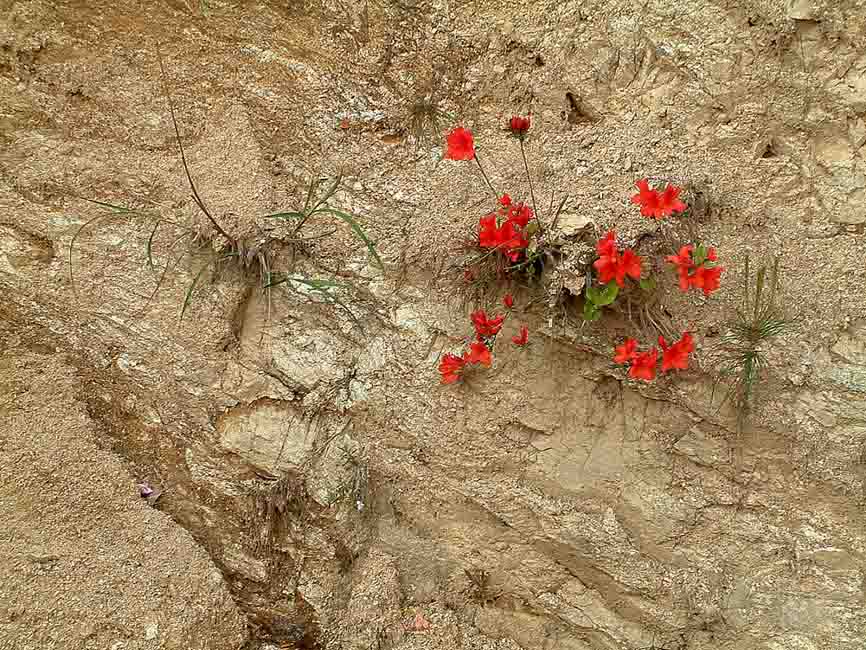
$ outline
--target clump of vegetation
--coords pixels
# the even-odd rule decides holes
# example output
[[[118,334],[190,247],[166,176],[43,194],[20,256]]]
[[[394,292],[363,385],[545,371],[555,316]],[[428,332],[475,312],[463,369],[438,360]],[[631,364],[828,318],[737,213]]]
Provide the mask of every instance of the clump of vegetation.
[[[472,570],[464,569],[465,574],[471,583],[471,598],[483,607],[493,602],[503,594],[502,590],[493,588],[489,572],[483,569],[474,569]]]
[[[209,270],[215,275],[227,268],[235,268],[245,277],[252,277],[264,293],[280,285],[300,295],[318,297],[345,310],[355,320],[354,314],[337,298],[337,292],[347,287],[346,283],[329,278],[314,278],[294,270],[297,253],[310,257],[308,243],[336,234],[336,228],[308,238],[302,235],[303,227],[315,218],[332,218],[347,225],[355,237],[363,243],[376,266],[384,272],[384,266],[373,242],[353,215],[331,203],[343,180],[338,176],[324,192],[320,192],[322,180],[314,177],[310,182],[304,206],[300,209],[264,215],[262,219],[278,219],[294,222],[287,235],[274,235],[260,228],[251,236],[239,236],[228,231],[208,206],[199,192],[188,164],[174,105],[168,86],[164,65],[160,56],[159,63],[175,137],[183,169],[194,203],[212,227],[220,242],[215,244],[210,236],[162,217],[152,211],[143,211],[99,201],[85,199],[109,211],[85,222],[72,237],[69,248],[70,281],[74,292],[73,249],[76,241],[85,228],[108,216],[132,217],[151,221],[152,225],[146,246],[147,266],[156,277],[156,284],[145,306],[155,297],[169,271],[177,267],[184,257],[193,251],[191,246],[174,260],[168,259],[162,269],[157,269],[153,252],[157,233],[163,225],[170,224],[181,228],[182,234],[170,245],[169,256],[179,242],[198,244],[198,249],[208,247],[209,258],[195,273],[187,288],[180,312],[181,320],[190,305],[196,289]],[[274,265],[278,252],[289,250],[290,268],[284,271],[275,270]]]
[[[732,403],[737,413],[737,432],[742,433],[751,409],[756,386],[760,377],[760,371],[766,364],[765,350],[768,342],[788,331],[792,324],[776,301],[779,282],[779,257],[775,258],[772,267],[761,266],[758,270],[752,287],[749,259],[747,255],[744,267],[742,307],[736,310],[736,318],[726,323],[726,332],[723,336],[717,354],[721,376],[728,382],[729,387],[722,404],[728,401]]]
[[[417,99],[410,106],[408,112],[409,131],[415,142],[416,150],[432,144],[436,144],[443,130],[443,122],[453,120],[452,116],[441,108],[434,98],[430,96]]]

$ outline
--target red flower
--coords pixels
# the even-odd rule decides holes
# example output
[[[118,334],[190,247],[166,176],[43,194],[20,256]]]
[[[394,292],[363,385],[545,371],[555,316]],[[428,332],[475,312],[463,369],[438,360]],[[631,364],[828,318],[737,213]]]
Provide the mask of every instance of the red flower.
[[[496,248],[499,243],[497,236],[498,232],[497,219],[495,212],[480,218],[479,224],[479,245],[483,248]]]
[[[706,259],[697,267],[692,257],[693,245],[682,246],[677,256],[666,256],[666,261],[676,265],[679,277],[679,287],[684,293],[691,287],[702,289],[706,297],[720,287],[720,275],[726,269],[715,266],[707,267],[705,262],[715,262],[717,258],[716,250],[712,247],[706,250]]]
[[[619,258],[618,254],[615,250],[612,255],[601,257],[593,263],[593,267],[597,270],[599,282],[606,284],[615,278],[619,264]]]
[[[513,116],[510,120],[509,126],[512,134],[519,138],[523,139],[531,126],[530,117]]]
[[[465,359],[459,356],[447,352],[440,360],[439,371],[443,377],[441,379],[443,384],[449,384],[457,382],[460,378],[462,372],[466,363]]]
[[[683,212],[687,208],[686,204],[677,199],[682,189],[672,185],[667,185],[665,189],[661,194],[659,198],[659,210],[663,216],[675,212]]]
[[[597,242],[597,251],[600,256],[609,256],[615,254],[616,250],[615,231],[609,231],[605,236],[605,237]]]
[[[512,341],[515,345],[522,346],[526,345],[528,338],[528,330],[527,326],[523,325],[520,329],[519,335],[513,336]]]
[[[635,280],[639,280],[641,276],[641,266],[642,258],[636,255],[632,249],[626,249],[623,253],[620,262],[619,268],[617,269],[616,278],[617,283],[620,287],[624,287],[624,277],[628,276]]]
[[[647,178],[637,181],[638,193],[631,197],[631,202],[641,206],[641,214],[651,218],[661,218],[676,212],[683,212],[687,207],[678,197],[682,189],[668,184],[662,193],[650,188]]]
[[[689,277],[689,281],[690,285],[703,290],[704,295],[708,297],[711,293],[720,287],[720,275],[726,269],[717,266],[710,268],[702,266],[695,270],[695,273]]]
[[[510,206],[512,201],[510,195],[506,194],[501,195],[503,196],[499,198],[499,202],[503,207],[507,207]]]
[[[470,351],[464,354],[464,359],[466,363],[473,364],[481,364],[487,367],[491,366],[492,357],[489,349],[485,343],[478,341],[470,343]]]
[[[479,310],[471,313],[471,319],[479,339],[495,336],[501,328],[505,318],[504,316],[497,316],[489,319],[484,310]]]
[[[479,245],[483,248],[497,248],[514,262],[520,257],[521,250],[527,247],[529,242],[524,236],[523,232],[517,227],[513,221],[507,220],[499,226],[496,225],[497,219],[496,215],[492,213],[480,219],[479,226]]]
[[[514,303],[514,299],[512,295],[510,294],[506,294],[503,298],[503,303],[506,308],[510,309],[512,308]]]
[[[688,369],[688,362],[690,353],[694,350],[694,344],[692,336],[688,332],[684,332],[680,340],[674,343],[669,348],[663,336],[659,336],[658,340],[663,352],[662,355],[662,372],[666,372],[673,369],[684,370]]]
[[[689,274],[694,265],[692,258],[693,245],[687,245],[682,247],[677,255],[667,256],[666,261],[676,265],[679,276],[679,284],[681,291],[686,292],[690,285],[689,278]],[[714,255],[714,249],[710,249],[712,250]]]
[[[650,217],[658,217],[659,196],[657,191],[650,188],[647,179],[637,181],[636,186],[639,192],[631,197],[631,202],[641,206],[641,214]]]
[[[646,381],[651,381],[655,378],[658,353],[658,349],[654,347],[650,351],[641,353],[636,353],[632,361],[629,371],[629,377]]]
[[[596,248],[600,251],[606,251],[592,264],[598,273],[598,278],[601,283],[606,284],[612,280],[616,281],[619,287],[623,287],[626,275],[636,280],[641,278],[641,266],[642,258],[636,255],[632,249],[626,249],[621,256],[615,248],[615,243],[607,238],[614,233],[608,233],[608,237],[598,243]]]
[[[445,159],[458,160],[472,160],[475,156],[474,140],[471,131],[462,127],[455,127],[447,136],[447,149],[445,155]]]
[[[509,207],[507,219],[522,228],[526,226],[533,217],[533,212],[531,208],[522,203],[515,204],[517,205]]]
[[[624,364],[632,362],[635,359],[637,351],[637,341],[632,338],[627,338],[623,345],[615,347],[615,351],[614,362],[618,364]]]

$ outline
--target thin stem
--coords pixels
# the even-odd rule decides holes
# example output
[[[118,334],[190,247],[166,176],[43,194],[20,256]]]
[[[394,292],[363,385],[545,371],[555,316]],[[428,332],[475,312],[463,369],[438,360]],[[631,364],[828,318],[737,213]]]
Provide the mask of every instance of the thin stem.
[[[475,161],[478,166],[485,181],[488,187],[494,195],[494,199],[500,197],[490,181],[482,166],[479,157],[476,151],[474,158]]]
[[[220,235],[231,244],[234,240],[221,226],[211,214],[200,197],[190,172],[186,159],[185,153],[181,139],[178,123],[176,119],[173,101],[168,85],[167,78],[161,54],[157,45],[157,54],[164,88],[176,137],[177,144],[179,149],[183,168],[192,192],[194,201],[211,223]]]
[[[543,234],[543,227],[541,223],[540,217],[535,198],[533,185],[526,155],[523,137],[519,139],[521,152],[523,160],[527,178],[529,184],[530,192],[535,218],[539,226],[539,234]]]

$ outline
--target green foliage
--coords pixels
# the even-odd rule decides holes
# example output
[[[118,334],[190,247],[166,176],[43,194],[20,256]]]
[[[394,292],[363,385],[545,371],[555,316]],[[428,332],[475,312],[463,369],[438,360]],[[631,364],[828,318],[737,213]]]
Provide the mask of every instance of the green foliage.
[[[328,203],[339,187],[342,177],[338,176],[334,182],[320,197],[315,197],[320,181],[316,179],[311,180],[303,209],[299,211],[282,212],[266,215],[265,218],[274,218],[298,221],[294,229],[293,238],[298,237],[302,228],[310,218],[319,215],[323,215],[335,217],[349,226],[354,235],[365,245],[369,254],[379,269],[384,271],[384,265],[373,242],[356,219],[350,214],[332,206]]]
[[[586,300],[584,304],[583,316],[586,321],[593,321],[598,320],[601,316],[601,308],[594,303],[588,300]]]
[[[586,295],[589,301],[600,307],[612,304],[616,298],[619,292],[619,287],[614,280],[601,287],[596,287],[588,286],[586,290]]]
[[[601,317],[601,308],[612,304],[616,299],[619,293],[619,287],[615,281],[611,281],[606,284],[599,287],[595,287],[588,283],[585,291],[584,314],[584,319],[588,321],[594,321]]]
[[[772,268],[762,266],[758,271],[752,288],[750,273],[750,261],[747,256],[745,263],[742,307],[737,309],[736,318],[726,323],[726,333],[722,338],[719,350],[716,355],[721,376],[727,380],[729,386],[724,402],[731,400],[737,412],[737,428],[740,433],[747,421],[760,371],[767,362],[763,349],[769,341],[789,330],[792,324],[775,301],[779,282],[779,258],[775,259]]]
[[[638,283],[640,288],[644,291],[648,292],[652,292],[656,288],[657,284],[655,278],[651,277],[642,277]]]

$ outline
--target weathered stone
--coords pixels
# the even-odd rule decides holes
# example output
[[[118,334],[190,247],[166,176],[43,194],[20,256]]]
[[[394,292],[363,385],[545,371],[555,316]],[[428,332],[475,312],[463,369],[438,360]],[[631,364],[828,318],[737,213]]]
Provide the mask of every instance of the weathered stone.
[[[220,417],[217,424],[217,431],[221,444],[224,448],[237,454],[258,467],[273,472],[298,467],[307,459],[313,447],[317,430],[317,421],[305,419],[290,403],[261,400],[247,406],[239,406],[229,410]]]

